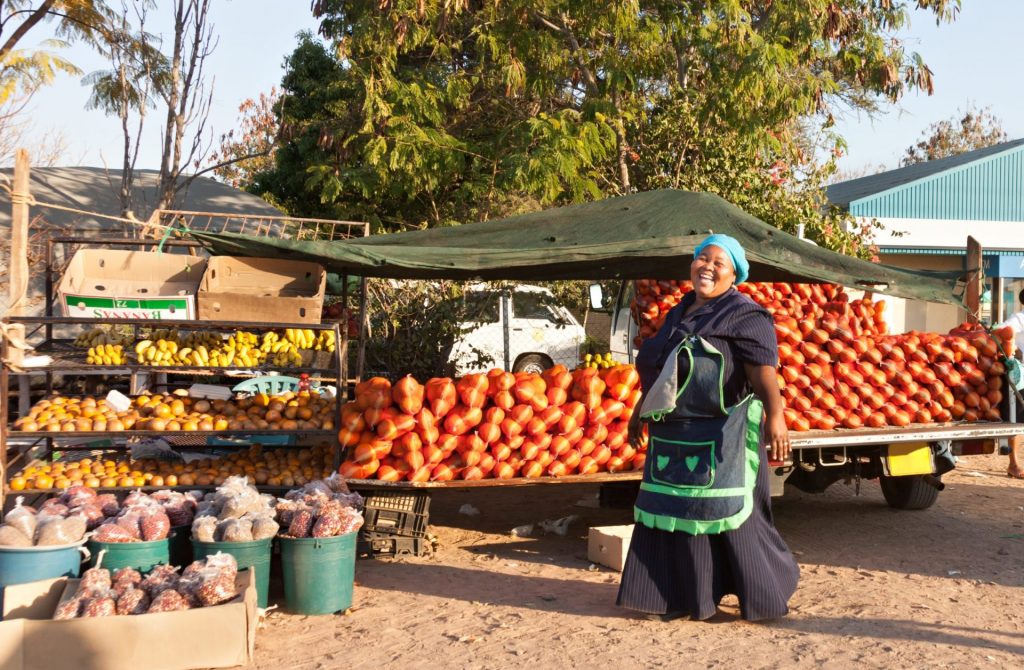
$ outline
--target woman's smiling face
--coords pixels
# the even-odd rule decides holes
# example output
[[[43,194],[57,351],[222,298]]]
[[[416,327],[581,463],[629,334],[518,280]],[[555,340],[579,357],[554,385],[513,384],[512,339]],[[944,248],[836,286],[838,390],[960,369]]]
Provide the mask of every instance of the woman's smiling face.
[[[691,264],[691,274],[690,278],[697,296],[702,301],[713,299],[725,293],[734,283],[736,279],[736,275],[730,255],[720,247],[713,245],[708,245],[695,257]]]

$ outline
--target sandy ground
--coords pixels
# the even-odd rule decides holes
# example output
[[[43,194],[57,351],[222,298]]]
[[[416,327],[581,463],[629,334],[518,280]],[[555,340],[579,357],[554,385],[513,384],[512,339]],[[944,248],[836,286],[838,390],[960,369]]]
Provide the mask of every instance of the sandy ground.
[[[579,506],[578,501],[596,498],[597,486],[551,486],[434,493],[431,505],[431,528],[440,545],[430,558],[358,560],[353,609],[346,615],[308,617],[272,612],[258,634],[255,668],[581,668],[610,667],[883,668],[1024,668],[1024,482],[1005,477],[1006,456],[966,458],[945,480],[946,488],[932,509],[914,512],[888,509],[876,482],[863,482],[859,496],[841,482],[819,496],[792,490],[774,502],[777,525],[800,563],[802,577],[787,617],[762,624],[739,620],[735,599],[724,601],[720,614],[708,622],[654,622],[614,606],[620,573],[591,565],[586,556],[587,527],[628,523],[630,511]],[[512,527],[569,514],[581,515],[565,536],[511,537]],[[470,518],[457,512],[467,502],[482,512]]]

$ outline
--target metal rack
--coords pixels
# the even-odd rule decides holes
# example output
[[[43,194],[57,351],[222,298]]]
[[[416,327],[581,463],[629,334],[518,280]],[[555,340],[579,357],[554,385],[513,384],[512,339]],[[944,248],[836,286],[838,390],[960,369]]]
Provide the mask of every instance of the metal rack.
[[[54,326],[108,324],[111,320],[56,317],[6,317],[4,323],[19,323],[47,335],[34,353],[51,355],[54,359],[48,366],[37,368],[22,368],[17,375],[45,375],[47,393],[54,390],[55,377],[63,374],[74,375],[97,374],[131,378],[131,386],[138,386],[138,376],[156,373],[208,377],[218,376],[253,377],[275,371],[296,374],[306,373],[313,379],[338,383],[338,398],[335,408],[335,426],[340,425],[342,405],[346,391],[347,371],[347,341],[338,323],[306,324],[201,321],[194,322],[123,319],[114,321],[117,325],[130,326],[135,330],[143,326],[185,330],[230,330],[241,329],[259,331],[301,328],[317,331],[329,330],[334,332],[336,344],[331,367],[303,367],[215,368],[192,366],[158,366],[127,363],[114,366],[95,366],[84,363],[84,352],[71,348],[68,340],[54,339],[52,335]],[[112,440],[111,450],[124,449],[129,438],[159,437],[171,442],[216,436],[265,435],[293,435],[311,438],[334,438],[335,430],[286,430],[162,431],[136,430],[112,431],[11,431],[8,402],[12,372],[6,364],[0,368],[0,467],[3,489],[0,493],[0,506],[8,493],[9,465],[28,460],[31,454],[42,452],[41,456],[50,457],[56,451],[71,451],[77,447],[63,444],[66,440],[79,440],[87,438]],[[7,340],[0,338],[0,358],[8,359]],[[22,448],[12,454],[10,444],[12,436],[18,436]],[[334,467],[339,466],[342,456],[340,447],[334,446]],[[48,493],[43,490],[27,490],[19,493]],[[211,448],[201,443],[192,448]],[[86,444],[76,449],[95,449]]]

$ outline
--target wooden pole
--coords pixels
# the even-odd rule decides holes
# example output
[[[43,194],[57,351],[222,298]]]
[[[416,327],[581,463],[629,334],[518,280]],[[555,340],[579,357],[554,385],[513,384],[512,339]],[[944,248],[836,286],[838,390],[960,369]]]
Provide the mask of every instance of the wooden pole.
[[[12,214],[9,259],[9,303],[8,314],[14,316],[23,315],[29,280],[28,257],[28,235],[29,213],[28,199],[30,195],[29,181],[30,171],[28,152],[19,148],[16,153],[12,195]],[[21,324],[9,324],[7,331],[10,341],[23,343],[25,336],[25,326]],[[23,350],[18,346],[8,346],[8,362],[20,366],[23,356]]]
[[[29,183],[30,171],[29,158],[26,150],[18,149],[16,153],[12,196],[12,223],[9,264],[9,310],[11,315],[22,315],[24,311],[23,304],[28,286],[28,237],[29,209],[28,200],[30,193]]]
[[[982,249],[981,244],[974,238],[968,235],[966,260],[967,280],[964,301],[968,311],[968,318],[976,323],[980,318],[980,301],[982,293],[982,284],[984,280]]]

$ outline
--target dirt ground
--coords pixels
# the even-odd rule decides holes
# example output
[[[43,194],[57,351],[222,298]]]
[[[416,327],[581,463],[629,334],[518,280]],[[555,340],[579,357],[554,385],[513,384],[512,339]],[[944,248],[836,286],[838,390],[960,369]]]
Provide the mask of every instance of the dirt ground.
[[[586,558],[587,527],[629,523],[631,511],[578,505],[596,499],[597,486],[539,486],[522,488],[436,492],[432,497],[430,523],[440,545],[432,557],[357,561],[353,609],[346,615],[307,617],[272,611],[257,635],[256,668],[570,668],[619,667],[871,668],[1024,668],[1024,482],[1005,477],[1006,456],[964,458],[956,471],[944,477],[946,489],[930,510],[911,512],[888,509],[876,482],[863,482],[859,496],[841,482],[819,496],[790,490],[774,504],[777,525],[801,565],[801,580],[787,617],[762,624],[739,620],[735,599],[724,601],[721,613],[708,622],[655,622],[614,606],[620,573],[593,566]],[[567,536],[511,537],[512,527],[570,514],[580,515]],[[481,510],[477,517],[458,513],[465,502]]]

